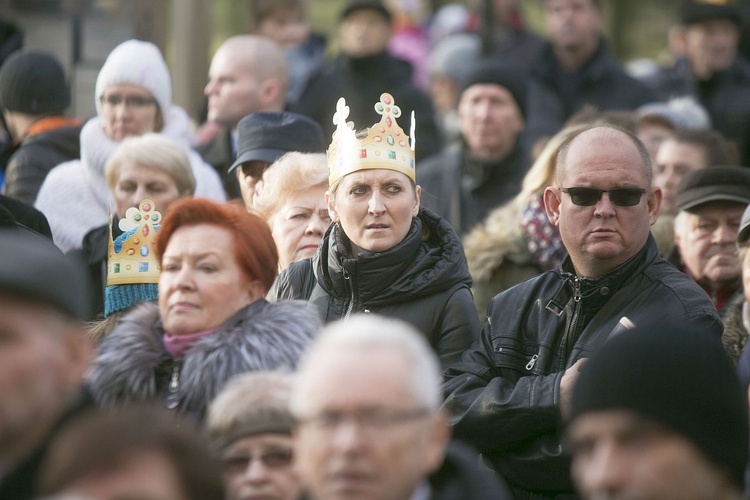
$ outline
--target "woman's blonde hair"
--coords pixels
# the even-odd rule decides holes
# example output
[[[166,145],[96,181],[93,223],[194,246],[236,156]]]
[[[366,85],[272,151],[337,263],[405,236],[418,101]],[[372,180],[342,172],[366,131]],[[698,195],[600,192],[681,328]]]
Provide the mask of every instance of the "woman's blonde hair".
[[[259,184],[256,197],[253,203],[253,209],[268,221],[275,215],[291,194],[314,187],[328,187],[328,171],[325,153],[307,153],[291,152],[285,154],[277,160],[264,172],[262,180]]]
[[[122,141],[107,162],[105,168],[105,176],[108,187],[113,190],[119,179],[121,167],[126,163],[135,163],[166,172],[173,179],[181,195],[194,193],[196,183],[188,157],[183,148],[162,134],[148,133],[137,137],[128,137]]]

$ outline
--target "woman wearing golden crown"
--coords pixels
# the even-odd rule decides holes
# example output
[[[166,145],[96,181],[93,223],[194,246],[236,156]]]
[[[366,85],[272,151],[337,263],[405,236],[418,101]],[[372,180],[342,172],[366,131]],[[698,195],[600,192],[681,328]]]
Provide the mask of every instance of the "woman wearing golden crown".
[[[334,118],[337,128],[328,152],[329,188],[324,197],[334,224],[329,227],[315,256],[293,264],[280,274],[269,294],[269,300],[306,299],[315,304],[323,320],[332,321],[356,312],[371,312],[402,319],[416,326],[428,339],[444,365],[458,360],[464,350],[470,346],[480,329],[470,290],[471,281],[460,240],[447,221],[419,205],[421,188],[416,183],[414,153],[414,120],[408,137],[395,121],[402,113],[390,94],[384,92],[374,109],[382,116],[380,122],[357,134],[346,120],[349,111],[343,98],[339,100]]]

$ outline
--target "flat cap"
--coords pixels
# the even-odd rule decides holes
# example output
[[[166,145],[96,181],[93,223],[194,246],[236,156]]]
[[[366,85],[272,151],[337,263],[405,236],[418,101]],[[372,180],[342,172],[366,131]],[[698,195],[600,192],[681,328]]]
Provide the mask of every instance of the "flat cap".
[[[678,211],[690,210],[708,202],[734,202],[746,205],[750,202],[750,168],[739,166],[715,166],[691,172],[685,175],[677,188],[675,203]]]

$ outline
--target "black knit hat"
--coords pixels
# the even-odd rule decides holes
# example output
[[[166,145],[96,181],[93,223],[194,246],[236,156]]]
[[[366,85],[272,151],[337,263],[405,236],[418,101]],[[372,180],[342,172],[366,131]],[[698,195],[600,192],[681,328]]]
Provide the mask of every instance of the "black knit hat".
[[[72,317],[82,319],[87,313],[87,286],[83,271],[77,263],[63,254],[52,242],[37,234],[9,229],[0,229],[0,293],[46,304],[67,314]]]
[[[342,21],[354,12],[360,10],[366,9],[375,11],[379,13],[390,23],[392,20],[392,14],[382,1],[383,0],[348,0],[340,14],[339,20]]]
[[[737,376],[724,350],[719,337],[699,329],[686,318],[678,324],[651,324],[646,328],[638,328],[623,332],[610,339],[584,366],[573,392],[570,423],[583,414],[611,410],[626,410],[663,425],[694,443],[710,461],[727,469],[738,486],[742,489],[745,466],[748,459],[748,409]]]
[[[750,168],[739,166],[717,166],[690,172],[683,177],[676,190],[675,203],[678,211],[686,210],[688,211],[706,203],[715,202],[734,202],[739,204],[746,205],[750,203]]]
[[[495,84],[504,87],[513,97],[523,116],[525,116],[526,94],[526,83],[523,74],[523,70],[518,66],[508,63],[500,62],[490,59],[481,59],[471,65],[461,83],[461,94],[469,87],[476,84]]]
[[[25,49],[13,53],[5,61],[0,69],[0,107],[12,111],[34,115],[47,114],[62,114],[70,102],[70,93],[63,67],[55,56],[51,53],[35,49]]]
[[[685,0],[680,9],[679,16],[680,24],[685,25],[689,25],[712,20],[722,19],[731,21],[739,27],[742,25],[742,16],[740,11],[735,2],[731,0]]]

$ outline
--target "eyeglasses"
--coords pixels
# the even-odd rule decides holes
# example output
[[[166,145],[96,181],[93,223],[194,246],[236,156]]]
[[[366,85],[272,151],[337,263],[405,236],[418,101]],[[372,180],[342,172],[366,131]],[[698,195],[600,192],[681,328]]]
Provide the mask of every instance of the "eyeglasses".
[[[101,101],[102,105],[114,108],[124,103],[127,108],[144,108],[155,104],[155,100],[153,98],[141,96],[133,95],[125,97],[115,94],[112,95],[102,96]]]
[[[641,188],[619,188],[608,190],[604,190],[585,187],[571,187],[569,188],[560,188],[561,191],[569,195],[573,204],[580,206],[592,206],[597,204],[603,193],[607,193],[612,203],[617,206],[628,207],[638,205],[641,199],[642,195],[646,193],[646,190]]]
[[[243,471],[247,469],[250,463],[256,461],[260,461],[267,469],[279,469],[288,467],[292,464],[293,455],[292,450],[277,450],[258,455],[242,455],[230,456],[222,458],[221,462],[225,470],[230,471]]]
[[[364,432],[372,435],[387,430],[393,426],[426,417],[430,414],[429,410],[424,408],[405,410],[396,410],[374,409],[353,413],[331,412],[324,412],[313,417],[298,419],[299,423],[308,426],[321,433],[333,433],[347,422],[352,422]]]

